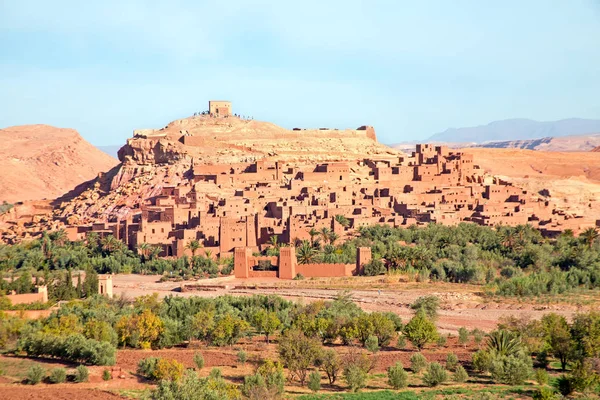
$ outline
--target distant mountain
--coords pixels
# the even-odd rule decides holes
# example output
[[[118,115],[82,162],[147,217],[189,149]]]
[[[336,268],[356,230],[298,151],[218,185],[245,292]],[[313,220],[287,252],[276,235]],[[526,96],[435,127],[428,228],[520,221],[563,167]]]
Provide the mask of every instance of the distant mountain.
[[[118,150],[123,146],[117,145],[113,145],[109,146],[96,146],[98,149],[111,156],[118,159],[118,154],[117,156]]]
[[[582,135],[596,133],[600,132],[600,120],[572,118],[556,121],[543,122],[526,119],[511,119],[499,121],[495,121],[485,125],[475,127],[455,128],[451,128],[439,133],[433,135],[426,141],[447,142],[471,142],[482,143],[492,141],[503,141],[536,139],[574,135]]]
[[[513,148],[546,151],[591,151],[600,145],[600,133],[586,135],[577,135],[558,137],[547,137],[539,139],[504,141],[490,142],[479,144],[473,147],[496,148]]]

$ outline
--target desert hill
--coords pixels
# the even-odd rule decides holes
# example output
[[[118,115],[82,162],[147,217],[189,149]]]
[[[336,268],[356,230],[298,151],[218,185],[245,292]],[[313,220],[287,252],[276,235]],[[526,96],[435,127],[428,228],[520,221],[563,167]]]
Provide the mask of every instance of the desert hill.
[[[118,161],[99,150],[83,139],[76,130],[59,128],[46,125],[27,125],[0,129],[0,196],[0,201],[14,202],[28,200],[51,199],[61,195],[82,182],[95,178],[99,172],[105,171],[116,165]]]
[[[451,128],[439,133],[432,135],[427,142],[470,143],[468,142],[481,143],[495,141],[501,141],[524,140],[575,135],[580,135],[591,134],[600,132],[600,120],[572,118],[555,121],[546,121],[544,122],[527,119],[510,119],[492,122],[488,124],[474,127],[455,128]]]
[[[589,151],[585,152],[556,152],[513,149],[466,148],[461,150],[467,153],[473,154],[473,162],[481,167],[484,172],[501,178],[537,193],[549,194],[552,199],[557,202],[561,208],[578,214],[600,219],[600,157],[595,153]]]
[[[600,152],[600,146],[597,147],[591,150],[591,152]]]

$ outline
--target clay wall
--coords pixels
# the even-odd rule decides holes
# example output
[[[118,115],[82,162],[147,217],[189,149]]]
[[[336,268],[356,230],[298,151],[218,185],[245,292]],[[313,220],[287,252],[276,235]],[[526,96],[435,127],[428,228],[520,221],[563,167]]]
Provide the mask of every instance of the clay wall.
[[[296,274],[302,274],[305,278],[314,277],[333,277],[352,276],[352,271],[356,268],[355,264],[325,264],[298,264],[296,267]]]

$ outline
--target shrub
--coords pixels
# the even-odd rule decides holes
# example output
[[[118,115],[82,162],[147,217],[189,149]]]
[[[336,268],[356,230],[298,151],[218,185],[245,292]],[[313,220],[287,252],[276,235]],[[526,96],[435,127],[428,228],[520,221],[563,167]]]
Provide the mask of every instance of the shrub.
[[[405,349],[405,348],[407,344],[406,337],[403,335],[399,335],[398,338],[397,343],[397,347],[400,349]]]
[[[385,273],[386,270],[384,265],[382,261],[378,259],[372,259],[372,260],[365,264],[363,269],[364,273],[364,275],[371,276],[376,276]]]
[[[416,374],[417,374],[423,370],[427,365],[427,361],[425,357],[420,353],[415,353],[415,354],[411,356],[410,360],[411,364],[411,370]]]
[[[44,377],[45,373],[45,371],[42,367],[37,364],[35,364],[28,369],[27,376],[27,380],[29,384],[35,385],[41,382]]]
[[[554,387],[564,396],[568,396],[573,393],[575,389],[573,383],[573,382],[570,378],[565,375],[562,375],[554,381]]]
[[[492,362],[492,358],[491,354],[487,351],[483,350],[479,350],[472,355],[472,363],[474,370],[485,373],[490,371]]]
[[[155,368],[159,358],[151,357],[147,357],[149,358],[142,359],[138,362],[137,373],[149,379],[153,379]]]
[[[321,376],[318,371],[314,371],[309,375],[308,384],[308,388],[312,391],[316,393],[317,392],[321,389]]]
[[[244,366],[247,360],[247,354],[245,351],[241,350],[237,353],[237,358],[239,362]]]
[[[450,353],[447,355],[446,364],[446,369],[450,371],[455,371],[456,368],[458,364],[458,358],[454,353]]]
[[[365,387],[367,378],[367,373],[357,365],[350,365],[344,369],[344,379],[349,387],[351,391],[355,392],[364,387]]]
[[[158,381],[165,380],[178,381],[183,375],[185,368],[183,364],[175,360],[159,358],[156,364],[153,375],[153,379]]]
[[[466,371],[462,365],[457,365],[455,372],[453,376],[453,380],[458,383],[462,383],[466,381],[469,377],[468,373]]]
[[[105,369],[103,370],[102,379],[105,381],[111,380],[112,379],[112,375],[110,371],[107,369]]]
[[[437,319],[440,302],[438,297],[431,295],[418,297],[410,306],[410,307],[418,313],[418,311],[423,311],[429,319],[433,320]]]
[[[198,369],[201,370],[204,366],[205,362],[203,357],[201,353],[197,352],[195,352],[193,358],[194,362]]]
[[[444,335],[440,335],[438,339],[437,340],[436,344],[440,347],[444,347],[447,343],[447,341],[448,337]]]
[[[445,382],[447,379],[447,372],[438,362],[433,362],[429,364],[425,373],[423,376],[423,383],[430,387],[434,387]]]
[[[49,379],[51,383],[62,383],[66,381],[66,370],[63,368],[55,368],[51,371]]]
[[[543,369],[536,369],[535,372],[535,377],[536,381],[540,386],[547,385],[549,381],[549,375],[547,371]]]
[[[495,381],[510,385],[518,385],[524,383],[524,381],[530,377],[532,372],[532,361],[528,354],[521,354],[514,356],[497,356],[493,358],[490,371]]]
[[[404,388],[408,386],[408,375],[405,370],[401,362],[396,362],[393,366],[389,367],[387,372],[388,378],[388,384],[396,390]]]
[[[533,400],[557,400],[562,397],[557,396],[557,395],[553,389],[548,387],[542,387],[532,395]]]
[[[474,342],[479,346],[483,340],[485,334],[482,330],[475,328],[471,333],[473,337]]]
[[[379,349],[378,340],[376,336],[371,335],[366,339],[365,344],[365,348],[371,352],[374,353],[378,351]]]
[[[302,386],[305,383],[309,368],[314,364],[322,348],[317,340],[318,339],[306,337],[301,331],[295,330],[290,330],[279,338],[278,348],[280,357],[284,364],[288,369],[291,377],[298,379]]]
[[[546,350],[540,350],[536,355],[536,365],[542,368],[547,368],[547,367],[549,363],[548,354]]]
[[[466,347],[467,344],[469,340],[469,333],[467,329],[463,327],[460,327],[458,331],[458,343]]]
[[[79,365],[76,369],[75,376],[75,382],[81,383],[86,382],[88,381],[89,377],[89,371],[87,367],[83,365]]]
[[[284,392],[285,378],[282,365],[279,361],[274,362],[270,360],[265,360],[262,364],[257,370],[257,374],[263,377],[266,387],[270,393],[275,393],[280,396]]]
[[[222,372],[220,368],[214,367],[210,370],[209,377],[216,380],[218,379],[222,379]]]

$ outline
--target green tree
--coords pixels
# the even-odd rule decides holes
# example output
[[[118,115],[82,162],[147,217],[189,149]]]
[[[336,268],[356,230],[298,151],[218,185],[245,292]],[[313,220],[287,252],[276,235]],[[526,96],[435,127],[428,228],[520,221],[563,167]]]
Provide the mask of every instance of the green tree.
[[[304,387],[308,371],[318,357],[320,350],[320,345],[316,339],[307,337],[299,330],[292,329],[288,331],[280,337],[279,341],[278,350],[281,359],[283,363],[288,369],[292,378],[297,379]]]
[[[434,387],[439,385],[443,383],[447,380],[447,373],[445,369],[437,362],[433,362],[429,364],[425,373],[423,376],[423,381],[426,385],[430,387]]]
[[[330,385],[334,384],[338,376],[341,367],[339,357],[336,351],[332,349],[326,349],[323,353],[319,361],[320,366],[327,376]]]
[[[350,221],[345,216],[341,214],[337,214],[334,218],[336,222],[337,222],[342,226],[346,228],[347,227],[350,225]]]
[[[311,391],[315,393],[319,391],[321,388],[321,376],[318,371],[314,371],[310,373],[308,383],[308,387]]]
[[[434,342],[438,337],[437,329],[434,323],[428,319],[424,311],[420,309],[404,328],[404,334],[411,343],[420,351],[427,343]]]
[[[600,235],[599,231],[598,233],[598,228],[592,227],[590,227],[581,233],[580,236],[583,241],[588,247],[591,251],[593,245],[598,239]]]
[[[269,342],[269,336],[278,330],[282,325],[280,320],[275,312],[270,312],[262,309],[253,315],[253,324],[257,330],[261,333],[265,335],[265,340],[268,345]]]
[[[408,375],[404,369],[402,363],[398,361],[393,366],[389,367],[387,372],[388,380],[388,384],[396,390],[408,387]]]
[[[435,321],[438,316],[438,312],[440,304],[440,301],[438,297],[433,295],[426,295],[418,298],[409,306],[418,313],[421,309],[431,321]]]
[[[469,340],[469,332],[466,328],[462,327],[458,329],[458,343],[466,348],[466,346]]]
[[[560,361],[562,371],[565,371],[568,363],[572,356],[573,352],[570,328],[565,318],[554,313],[547,314],[542,317],[542,323],[544,327],[545,335],[545,340],[553,356]]]
[[[423,370],[427,365],[427,361],[425,357],[420,353],[416,353],[411,356],[410,360],[411,366],[411,370],[416,374],[417,374]]]

